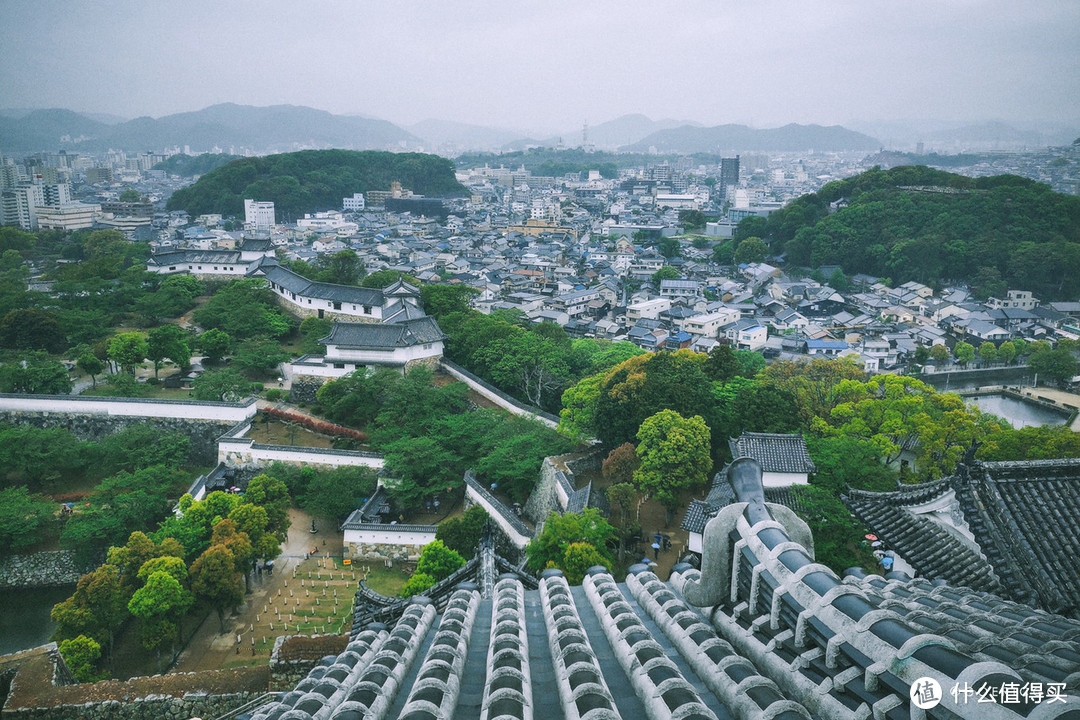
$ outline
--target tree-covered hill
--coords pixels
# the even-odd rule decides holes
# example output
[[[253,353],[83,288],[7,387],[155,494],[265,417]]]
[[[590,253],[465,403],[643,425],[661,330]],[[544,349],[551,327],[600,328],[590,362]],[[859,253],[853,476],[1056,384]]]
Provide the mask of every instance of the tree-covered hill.
[[[920,166],[907,166],[884,170],[875,168],[848,179],[827,184],[818,192],[802,196],[771,215],[764,230],[776,250],[785,249],[789,262],[804,266],[840,265],[847,274],[861,273],[890,278],[895,284],[913,280],[931,284],[950,281],[972,283],[977,279],[998,276],[1011,288],[1032,290],[1041,300],[1075,299],[1080,292],[1080,198],[1053,192],[1048,186],[1013,175],[971,178]]]
[[[168,210],[185,210],[194,215],[206,213],[242,214],[244,198],[274,202],[278,217],[297,217],[306,212],[340,208],[342,198],[370,190],[388,190],[393,180],[419,194],[437,197],[452,197],[466,194],[466,189],[455,180],[453,162],[437,156],[415,153],[394,153],[374,151],[312,150],[236,160],[202,176],[195,184],[175,192],[168,201]]]

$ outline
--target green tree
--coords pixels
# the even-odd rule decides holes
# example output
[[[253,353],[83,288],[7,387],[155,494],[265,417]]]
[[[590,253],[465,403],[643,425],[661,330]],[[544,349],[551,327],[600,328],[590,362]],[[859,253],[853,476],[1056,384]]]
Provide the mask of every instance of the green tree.
[[[267,514],[268,522],[267,530],[272,533],[280,540],[284,541],[290,523],[288,511],[291,504],[291,500],[287,486],[282,480],[267,474],[260,474],[253,478],[249,483],[244,496],[244,501],[264,508]]]
[[[740,243],[744,240],[751,237],[762,237],[767,236],[768,228],[768,222],[766,218],[755,216],[749,216],[741,220],[736,227],[733,236],[734,243]]]
[[[219,363],[228,352],[231,344],[231,339],[229,335],[221,330],[212,328],[200,334],[197,341],[197,345],[206,358],[207,362],[213,364]]]
[[[679,242],[676,238],[670,237],[662,237],[657,244],[657,250],[662,256],[668,259],[678,256],[681,252],[681,247]]]
[[[710,430],[701,416],[686,418],[674,411],[663,410],[643,421],[637,435],[638,440],[637,453],[642,463],[634,475],[634,484],[642,493],[658,500],[665,508],[669,525],[679,505],[679,493],[685,489],[704,485],[712,465],[710,458]]]
[[[179,633],[179,624],[194,599],[171,574],[159,570],[149,576],[144,586],[136,590],[128,604],[129,612],[141,620],[141,638],[144,646],[148,649],[156,651],[160,658],[160,650],[166,643],[174,645]]]
[[[207,371],[202,374],[193,381],[194,396],[198,401],[219,401],[236,402],[251,395],[251,381],[235,370],[227,368],[219,370]]]
[[[314,354],[321,355],[325,354],[325,347],[317,342],[329,334],[333,326],[333,321],[329,318],[320,318],[312,316],[304,319],[301,323],[299,329],[300,334],[303,339],[302,350],[305,354]]]
[[[664,265],[652,275],[651,280],[656,287],[660,287],[661,282],[664,280],[674,280],[681,279],[682,275],[675,267],[668,265]]]
[[[759,237],[749,237],[739,243],[734,254],[734,261],[737,265],[762,262],[769,256],[769,246]]]
[[[69,394],[73,386],[67,369],[57,361],[51,359],[43,353],[29,353],[20,361],[8,362],[0,366],[0,392],[5,393],[34,394]]]
[[[0,489],[0,556],[7,555],[31,546],[42,539],[42,531],[53,518],[55,504],[45,496],[30,493],[26,487],[9,487]]]
[[[788,433],[799,431],[800,423],[798,401],[795,394],[783,388],[770,384],[753,383],[739,389],[732,404],[732,413],[735,421],[740,429],[753,432]]]
[[[981,361],[986,364],[993,364],[999,355],[997,346],[992,342],[988,341],[984,341],[979,347],[978,351]]]
[[[418,279],[414,277],[397,270],[381,270],[369,274],[361,280],[361,287],[381,289],[385,288],[400,280],[418,287],[422,284]]]
[[[728,345],[718,345],[709,351],[703,370],[709,378],[725,384],[740,372],[741,367],[732,348]]]
[[[146,356],[154,363],[155,377],[158,377],[160,366],[166,358],[171,359],[183,372],[189,367],[191,354],[187,341],[187,335],[183,329],[176,325],[166,324],[149,331]]]
[[[58,648],[60,653],[71,672],[79,682],[95,682],[102,679],[95,666],[102,653],[101,646],[95,641],[82,634],[74,638],[60,642]]]
[[[836,495],[825,488],[812,485],[792,486],[793,493],[797,496],[797,514],[806,521],[813,535],[816,562],[822,563],[839,573],[850,567],[862,567],[870,570],[875,568],[875,558],[862,541],[866,530],[859,521],[855,520]]]
[[[60,319],[56,311],[30,307],[10,310],[0,320],[0,345],[7,348],[26,350],[41,350],[53,353],[62,352],[68,345],[67,338],[61,326]]]
[[[84,373],[91,376],[93,385],[96,389],[96,376],[104,370],[104,363],[97,357],[91,353],[87,352],[79,356],[76,362],[78,369]]]
[[[118,197],[119,202],[128,203],[136,203],[142,200],[141,194],[136,190],[129,187],[121,192]]]
[[[124,371],[134,375],[136,366],[141,364],[146,358],[148,354],[148,345],[146,339],[140,332],[129,332],[116,335],[108,342],[108,357]]]
[[[1080,372],[1080,366],[1074,354],[1068,350],[1040,348],[1030,355],[1028,363],[1033,372],[1046,378],[1050,378],[1060,384],[1065,383]]]
[[[436,579],[425,573],[416,572],[406,581],[399,593],[400,597],[409,597],[423,593],[436,584]]]
[[[688,232],[695,229],[703,229],[706,224],[706,216],[699,210],[679,210],[679,222]]]
[[[713,249],[712,259],[714,263],[721,265],[730,265],[734,262],[734,258],[737,245],[735,241],[729,240],[718,245]]]
[[[943,364],[947,362],[949,357],[948,349],[944,345],[936,344],[931,346],[929,353],[932,360],[937,364]]]
[[[132,591],[122,583],[119,570],[115,565],[104,564],[89,573],[82,575],[72,596],[54,606],[51,612],[51,618],[57,625],[53,639],[60,641],[86,635],[107,648],[110,667],[112,662],[115,634],[129,618],[128,603]]]
[[[277,341],[264,337],[253,337],[238,343],[233,354],[231,362],[232,366],[256,378],[260,377],[277,376],[279,364],[289,360],[289,354],[285,352]]]
[[[225,631],[224,617],[226,611],[240,604],[243,600],[244,586],[241,574],[236,569],[236,560],[231,550],[223,545],[212,545],[191,565],[192,590],[195,596],[206,603],[216,611],[219,618],[219,627],[222,635]]]
[[[402,509],[411,510],[422,506],[424,502],[447,488],[459,487],[463,481],[461,476],[455,469],[455,455],[445,448],[434,438],[422,436],[397,441],[385,447],[385,465],[388,471],[393,474],[393,481],[387,480],[386,485],[392,496]]]
[[[544,524],[542,532],[525,547],[529,567],[535,572],[542,570],[550,563],[557,567],[564,561],[567,549],[574,543],[586,543],[597,549],[606,559],[611,560],[609,545],[617,536],[615,529],[603,518],[595,508],[589,508],[580,513],[550,514]]]
[[[471,559],[481,539],[484,526],[490,518],[481,506],[473,505],[464,512],[461,518],[451,518],[439,523],[436,529],[436,539],[442,541],[446,547],[457,552],[463,557]]]
[[[962,365],[966,365],[974,359],[975,353],[975,349],[973,345],[964,341],[959,341],[954,348],[954,354],[958,362]]]
[[[1016,357],[1025,357],[1031,352],[1028,342],[1022,338],[1017,338],[1012,340],[1016,353]]]
[[[1005,341],[997,348],[998,358],[1007,365],[1012,363],[1016,356],[1016,347],[1012,341]]]
[[[479,294],[480,290],[464,285],[424,285],[421,289],[421,295],[422,303],[426,312],[438,320],[453,313],[463,313],[469,311],[471,301]]]
[[[887,492],[896,489],[898,477],[896,472],[882,463],[875,448],[867,442],[851,437],[808,437],[806,441],[809,454],[814,463],[816,470],[811,483],[826,488],[838,496],[846,492],[847,488],[880,492]]]
[[[290,332],[292,326],[289,320],[278,307],[273,294],[262,279],[246,279],[233,281],[217,292],[205,306],[194,312],[194,319],[199,325],[207,329],[214,328],[224,331],[233,339],[242,340],[257,336],[279,338]]]
[[[314,265],[318,272],[316,280],[323,282],[345,285],[357,285],[364,272],[364,264],[353,250],[345,249],[332,254],[324,254],[315,259]]]
[[[340,521],[362,504],[364,498],[368,497],[375,491],[376,479],[374,471],[365,467],[340,467],[333,470],[318,473],[312,478],[299,502],[302,507],[314,516]]]
[[[839,292],[846,292],[849,288],[849,282],[847,276],[841,268],[837,267],[830,275],[828,281],[828,285]]]
[[[564,572],[567,582],[572,585],[580,585],[586,573],[590,568],[597,566],[604,566],[611,573],[613,569],[613,564],[611,560],[600,553],[596,547],[588,543],[580,542],[570,544],[565,551],[562,561],[559,566]]]
[[[418,560],[416,568],[417,573],[429,575],[437,582],[443,580],[465,564],[464,558],[457,552],[449,548],[441,541],[437,539],[424,547]]]

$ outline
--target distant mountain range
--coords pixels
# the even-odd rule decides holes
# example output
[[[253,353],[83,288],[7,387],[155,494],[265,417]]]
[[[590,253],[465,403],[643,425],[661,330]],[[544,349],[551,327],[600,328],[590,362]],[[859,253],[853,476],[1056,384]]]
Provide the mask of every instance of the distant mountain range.
[[[419,144],[419,138],[387,121],[351,116],[334,115],[325,111],[296,106],[251,107],[227,103],[212,106],[202,110],[165,116],[157,119],[144,117],[112,124],[101,122],[86,115],[58,109],[32,111],[18,116],[0,116],[0,151],[7,153],[66,149],[92,152],[114,149],[129,151],[147,151],[187,145],[197,151],[249,149],[258,153],[309,148],[380,149]]]
[[[822,151],[875,150],[880,148],[880,143],[872,137],[838,126],[803,125],[791,124],[772,129],[755,129],[742,125],[729,124],[712,127],[685,126],[657,131],[632,144],[621,147],[621,151],[672,153],[729,153],[762,151],[791,152],[815,149]]]
[[[197,153],[215,150],[263,154],[313,148],[423,150],[452,156],[469,151],[505,152],[536,147],[580,147],[583,139],[581,126],[557,135],[532,137],[520,129],[490,127],[432,119],[403,127],[384,120],[356,115],[337,115],[311,108],[287,105],[256,107],[225,103],[194,111],[153,118],[124,119],[114,115],[79,113],[63,109],[0,109],[0,152],[8,155],[61,149],[90,152],[114,149],[136,152],[188,146]],[[914,149],[915,142],[924,141],[929,149],[950,153],[966,146],[985,150],[1065,144],[1077,136],[1075,127],[1020,128],[996,122],[964,126],[954,123],[929,121],[851,122],[845,126],[791,125],[770,129],[754,129],[741,124],[706,127],[690,121],[669,119],[653,120],[641,114],[629,114],[587,128],[588,145],[600,150],[672,153],[720,153],[822,150],[874,151],[885,148]]]

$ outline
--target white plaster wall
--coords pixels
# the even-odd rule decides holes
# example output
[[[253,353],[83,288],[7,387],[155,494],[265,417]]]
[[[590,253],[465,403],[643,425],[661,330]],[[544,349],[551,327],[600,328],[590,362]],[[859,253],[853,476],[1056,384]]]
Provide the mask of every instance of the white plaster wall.
[[[467,484],[466,487],[466,493],[467,497],[470,501],[483,507],[493,521],[505,532],[507,536],[519,549],[523,549],[531,539],[522,535],[508,523],[499,511],[494,507],[480,494]]]
[[[227,403],[168,401],[153,401],[133,399],[123,401],[107,398],[86,398],[71,396],[52,396],[0,395],[0,411],[96,414],[115,416],[193,419],[240,422],[254,417],[257,409],[255,400],[251,399],[245,403]]]
[[[808,475],[804,473],[791,473],[763,472],[762,482],[764,487],[787,487],[793,485],[804,485],[808,484]]]
[[[384,544],[423,546],[435,541],[436,526],[426,526],[424,531],[396,529],[397,526],[382,524],[372,524],[371,526],[360,529],[344,529],[343,539],[345,543]]]

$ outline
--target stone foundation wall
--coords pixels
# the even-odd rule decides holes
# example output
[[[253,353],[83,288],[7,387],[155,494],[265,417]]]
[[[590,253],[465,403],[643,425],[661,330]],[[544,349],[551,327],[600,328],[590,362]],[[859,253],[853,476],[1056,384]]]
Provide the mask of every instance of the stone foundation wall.
[[[5,720],[16,717],[20,720],[188,720],[192,718],[212,718],[221,716],[259,697],[262,693],[244,692],[226,695],[210,695],[195,693],[179,698],[168,696],[149,696],[126,701],[110,700],[74,705],[61,705],[45,708],[20,708],[12,710],[5,709],[0,715]]]
[[[316,665],[325,656],[337,656],[346,649],[348,637],[341,635],[333,635],[313,636],[299,635],[297,636],[280,636],[276,639],[270,661],[270,690],[286,692],[292,690]]]
[[[406,545],[379,543],[357,543],[349,542],[346,549],[353,560],[384,562],[388,560],[399,563],[418,561],[424,545]]]
[[[294,403],[304,402],[311,404],[317,401],[316,395],[319,388],[333,378],[305,375],[297,375],[292,379],[289,397],[290,401]]]
[[[19,555],[13,555],[0,560],[0,588],[60,587],[76,584],[81,576],[96,567],[96,562],[90,567],[85,567],[75,562],[73,551],[61,550]]]
[[[97,441],[107,436],[121,431],[132,425],[148,425],[164,432],[181,432],[190,439],[188,463],[203,465],[217,463],[217,438],[236,424],[231,421],[205,420],[178,418],[160,418],[112,416],[97,414],[9,411],[0,411],[0,423],[19,425],[29,425],[46,429],[59,428],[66,429],[79,439],[86,441]]]
[[[553,512],[561,512],[557,494],[556,468],[550,457],[543,460],[539,478],[523,509],[523,513],[532,523],[537,524],[545,521],[548,515]]]

